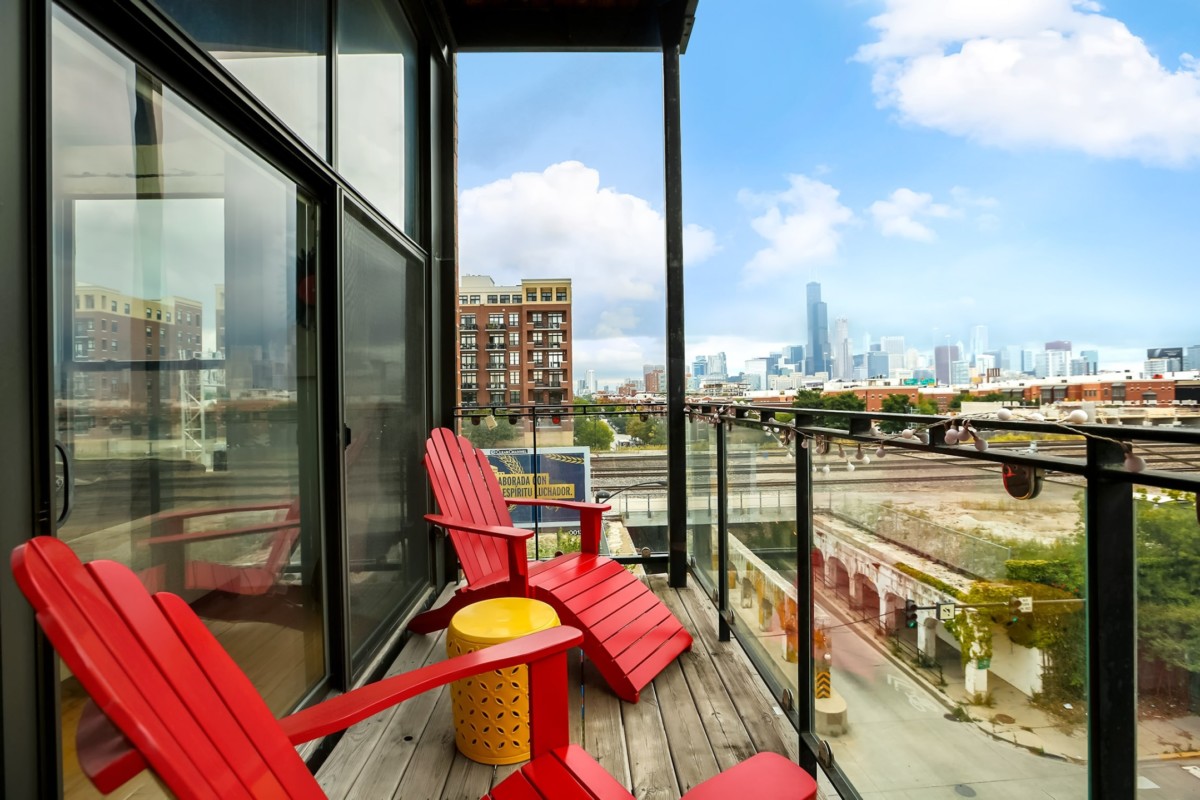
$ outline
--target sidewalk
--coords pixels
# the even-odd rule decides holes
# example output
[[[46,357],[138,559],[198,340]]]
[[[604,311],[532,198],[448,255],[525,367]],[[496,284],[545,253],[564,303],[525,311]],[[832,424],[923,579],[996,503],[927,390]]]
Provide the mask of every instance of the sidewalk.
[[[1048,757],[1083,763],[1087,761],[1087,732],[1085,723],[1069,723],[1032,705],[1025,694],[993,674],[987,675],[992,704],[986,706],[969,704],[964,682],[964,672],[959,653],[944,642],[939,643],[937,660],[941,667],[945,687],[936,686],[929,670],[914,667],[905,657],[894,654],[887,638],[879,632],[863,638],[952,713],[966,713],[974,724],[993,737]],[[1195,757],[1200,756],[1200,718],[1194,715],[1171,719],[1139,720],[1138,754],[1139,760]],[[814,594],[824,608],[844,624],[856,619],[834,594],[821,587],[814,587]]]

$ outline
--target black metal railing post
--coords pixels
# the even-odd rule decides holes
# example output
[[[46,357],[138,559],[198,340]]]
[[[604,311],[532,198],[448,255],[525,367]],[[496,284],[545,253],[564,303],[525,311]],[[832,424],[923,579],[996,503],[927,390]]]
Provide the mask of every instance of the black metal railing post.
[[[729,605],[729,549],[728,544],[727,461],[725,425],[722,421],[716,425],[717,494],[717,531],[718,545],[717,572],[716,576],[719,626],[719,641],[730,641],[731,631],[729,623],[730,610]]]
[[[1087,445],[1087,482],[1086,497],[1088,727],[1089,797],[1095,800],[1135,797],[1137,757],[1137,649],[1135,524],[1132,481],[1106,473],[1104,468],[1123,464],[1125,451],[1118,443],[1088,438]]]
[[[812,463],[811,449],[804,446],[805,440],[798,435],[793,444],[795,453],[797,609],[796,617],[797,633],[797,678],[798,696],[794,699],[800,734],[813,736],[814,703],[813,682],[813,637],[815,624],[812,561],[813,524]],[[816,775],[817,761],[814,751],[808,747],[800,747],[799,762],[811,774]],[[811,424],[811,418],[799,417],[797,423]]]

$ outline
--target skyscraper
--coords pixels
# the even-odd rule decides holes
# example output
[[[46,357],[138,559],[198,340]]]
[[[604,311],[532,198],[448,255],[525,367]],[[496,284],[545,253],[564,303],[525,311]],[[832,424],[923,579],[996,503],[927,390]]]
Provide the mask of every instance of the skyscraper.
[[[988,331],[986,325],[977,325],[972,328],[970,337],[969,348],[969,356],[972,361],[978,356],[988,351]]]
[[[826,304],[821,299],[820,283],[811,282],[806,285],[806,298],[808,341],[804,372],[811,375],[821,372],[829,373],[830,369],[830,346]]]
[[[945,385],[951,385],[951,366],[953,362],[960,360],[960,348],[956,345],[940,345],[935,347],[934,357],[935,363],[935,377],[938,384]]]
[[[836,318],[835,325],[836,362],[835,367],[837,378],[844,381],[849,381],[854,379],[852,347],[849,334],[849,325],[847,317]]]

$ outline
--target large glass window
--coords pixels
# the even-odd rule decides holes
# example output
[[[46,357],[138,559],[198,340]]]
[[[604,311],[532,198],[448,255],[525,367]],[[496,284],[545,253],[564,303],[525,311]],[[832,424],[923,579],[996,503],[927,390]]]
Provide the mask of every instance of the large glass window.
[[[411,235],[416,235],[418,176],[418,104],[417,39],[398,3],[379,0],[342,0],[338,3],[337,110],[337,168],[370,202],[402,230]]]
[[[51,54],[52,118],[54,433],[73,461],[72,514],[57,532],[84,560],[107,558],[130,565],[148,587],[179,592],[206,622],[278,715],[292,708],[325,674],[324,623],[318,576],[320,537],[316,469],[313,276],[316,208],[293,183],[224,132],[157,79],[57,7],[53,13]],[[61,690],[66,796],[95,796],[74,761],[75,724],[86,698],[74,678],[64,672]],[[109,349],[95,349],[86,324],[113,308],[77,302],[100,294],[126,309],[109,334]],[[181,314],[196,321],[185,348],[171,330]],[[165,308],[174,311],[174,325],[158,321]]]
[[[326,78],[327,0],[257,0],[253,2],[174,0],[155,0],[156,4],[169,14],[199,43],[322,156],[326,157],[327,85]]]
[[[350,439],[345,454],[346,483],[345,526],[349,549],[350,633],[352,653],[368,651],[387,623],[429,586],[430,556],[428,530],[423,521],[426,478],[420,460],[427,428],[424,400],[424,365],[423,270],[421,264],[399,250],[374,226],[352,212],[344,216],[343,248],[344,256],[344,416]]]

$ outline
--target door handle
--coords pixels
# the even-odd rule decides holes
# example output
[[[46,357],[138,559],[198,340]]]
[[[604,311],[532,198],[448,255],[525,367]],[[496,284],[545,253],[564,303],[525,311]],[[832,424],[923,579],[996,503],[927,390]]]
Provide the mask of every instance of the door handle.
[[[56,520],[56,525],[61,525],[65,523],[72,512],[73,498],[73,481],[71,461],[67,448],[61,441],[55,439],[54,446],[61,456],[63,465],[63,476],[56,488],[63,488],[63,501],[62,508]]]

